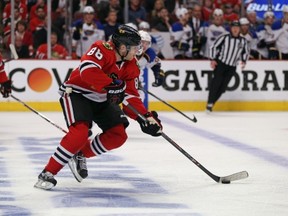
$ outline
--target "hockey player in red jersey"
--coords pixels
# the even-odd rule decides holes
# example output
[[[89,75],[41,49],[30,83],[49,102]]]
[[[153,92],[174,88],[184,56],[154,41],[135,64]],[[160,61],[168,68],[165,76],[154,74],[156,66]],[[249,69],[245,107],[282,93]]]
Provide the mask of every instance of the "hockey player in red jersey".
[[[11,80],[9,80],[5,71],[4,66],[4,61],[3,61],[1,53],[0,54],[0,82],[1,86],[0,89],[1,93],[4,98],[8,98],[11,92]]]
[[[60,101],[69,131],[62,139],[56,150],[49,160],[43,171],[39,174],[35,187],[48,190],[54,187],[57,182],[54,177],[69,161],[69,166],[77,181],[81,182],[88,174],[86,163],[86,159],[94,156],[98,156],[106,152],[119,147],[124,144],[127,139],[126,128],[129,124],[128,120],[124,113],[133,119],[138,121],[143,132],[155,136],[160,136],[162,132],[162,126],[157,114],[155,111],[148,111],[142,102],[137,89],[140,71],[135,57],[141,50],[141,38],[138,32],[134,29],[126,25],[122,25],[115,31],[110,41],[96,41],[82,57],[79,67],[74,70],[69,78],[60,88],[60,92],[61,96]],[[135,108],[149,120],[148,124],[136,115],[124,105],[122,111],[119,105],[124,100]],[[102,131],[91,141],[89,141],[90,130],[94,121]]]

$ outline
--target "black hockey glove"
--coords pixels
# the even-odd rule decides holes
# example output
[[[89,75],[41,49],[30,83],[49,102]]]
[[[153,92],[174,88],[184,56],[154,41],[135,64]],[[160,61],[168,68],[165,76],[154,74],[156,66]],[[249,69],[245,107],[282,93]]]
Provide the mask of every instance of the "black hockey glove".
[[[171,45],[169,46],[174,47],[181,51],[185,51],[185,52],[189,50],[190,46],[188,43],[183,43],[178,41],[174,41],[169,44]]]
[[[165,72],[161,69],[157,74],[154,73],[155,78],[155,82],[152,83],[153,88],[154,87],[157,87],[162,86],[165,76]]]
[[[276,47],[269,47],[268,50],[268,59],[279,59],[280,58],[279,53],[279,52]]]
[[[257,44],[257,48],[265,48],[267,45],[265,41],[265,39],[261,39]]]
[[[9,80],[1,84],[1,93],[4,98],[8,98],[11,93],[11,88],[12,84],[11,80]]]
[[[140,125],[141,129],[143,132],[152,136],[160,136],[162,132],[162,128],[161,121],[162,120],[158,119],[158,115],[156,111],[152,111],[147,113],[143,116],[148,120],[146,121],[139,117],[136,119],[137,121]]]
[[[120,80],[114,80],[110,85],[105,87],[105,88],[107,92],[107,101],[109,101],[109,103],[116,104],[120,104],[124,99],[125,95],[126,83],[124,81]]]
[[[154,74],[155,80],[156,81],[152,83],[153,88],[154,87],[157,87],[162,86],[165,76],[165,72],[161,69],[161,64],[159,63],[155,65],[151,68]]]

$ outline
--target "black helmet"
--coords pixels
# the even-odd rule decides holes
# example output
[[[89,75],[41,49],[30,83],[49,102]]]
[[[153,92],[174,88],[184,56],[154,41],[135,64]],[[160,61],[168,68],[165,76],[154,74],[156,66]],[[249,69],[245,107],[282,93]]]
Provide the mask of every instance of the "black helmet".
[[[141,41],[141,38],[137,30],[127,25],[120,25],[117,30],[113,33],[112,38],[112,42],[116,45],[114,46],[118,47],[122,44],[126,45],[127,46],[136,46],[140,45]]]

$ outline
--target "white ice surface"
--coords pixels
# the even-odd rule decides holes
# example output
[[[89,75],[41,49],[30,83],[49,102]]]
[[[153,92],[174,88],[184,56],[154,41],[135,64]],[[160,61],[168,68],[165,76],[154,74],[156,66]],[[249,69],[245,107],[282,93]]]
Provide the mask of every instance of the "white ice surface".
[[[128,129],[129,138],[125,145],[120,148],[101,156],[88,159],[89,177],[81,183],[77,182],[70,172],[68,166],[64,167],[56,177],[58,185],[50,191],[44,191],[33,188],[39,174],[56,148],[64,133],[34,113],[29,112],[0,112],[0,215],[9,215],[14,216],[25,215],[49,216],[74,215],[145,216],[149,215],[214,216],[288,216],[288,112],[216,112],[209,115],[202,112],[197,113],[185,112],[189,116],[196,115],[198,123],[193,123],[177,112],[160,112],[159,115],[162,120],[165,133],[193,157],[215,175],[224,176],[244,170],[248,171],[250,176],[246,179],[226,184],[218,184],[162,137],[154,138],[142,133],[137,122],[132,121]],[[62,114],[57,112],[43,112],[42,114],[60,126],[66,129]],[[95,133],[100,132],[96,126]]]

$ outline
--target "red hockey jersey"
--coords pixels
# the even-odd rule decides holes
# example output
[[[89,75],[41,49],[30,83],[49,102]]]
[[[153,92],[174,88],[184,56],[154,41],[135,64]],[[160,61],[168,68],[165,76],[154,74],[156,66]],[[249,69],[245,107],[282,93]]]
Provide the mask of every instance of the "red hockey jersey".
[[[8,79],[7,75],[4,68],[4,63],[1,56],[0,57],[0,83],[3,83],[7,81]]]
[[[135,108],[142,114],[146,114],[147,110],[142,102],[138,90],[138,79],[140,71],[136,58],[135,58],[130,61],[116,62],[115,50],[114,45],[110,42],[96,41],[82,57],[79,67],[73,70],[69,78],[60,88],[61,91],[65,91],[70,88],[75,92],[83,94],[84,97],[96,102],[103,102],[107,100],[106,91],[104,88],[108,85],[112,83],[113,79],[110,77],[116,77],[126,82],[126,88],[125,93],[126,95],[125,100]],[[133,112],[123,105],[124,112],[130,117],[134,119],[137,117]]]

